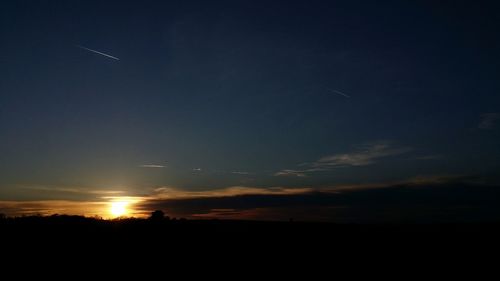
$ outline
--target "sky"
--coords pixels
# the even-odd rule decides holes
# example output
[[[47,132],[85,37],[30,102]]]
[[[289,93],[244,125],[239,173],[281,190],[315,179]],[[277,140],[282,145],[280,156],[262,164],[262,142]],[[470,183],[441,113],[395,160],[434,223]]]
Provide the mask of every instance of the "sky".
[[[10,215],[64,213],[108,217],[119,215],[144,216],[157,208],[177,217],[276,220],[302,220],[344,222],[493,220],[499,218],[500,168],[500,66],[499,4],[495,1],[191,1],[68,1],[2,1],[0,15],[0,212]],[[110,212],[117,203],[128,206],[123,213]]]

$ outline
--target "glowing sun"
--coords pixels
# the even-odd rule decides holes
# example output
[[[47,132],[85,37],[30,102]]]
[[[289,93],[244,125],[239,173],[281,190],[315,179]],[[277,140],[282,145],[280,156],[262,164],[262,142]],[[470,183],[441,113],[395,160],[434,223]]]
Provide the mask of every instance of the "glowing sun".
[[[128,204],[130,203],[123,201],[116,201],[110,203],[110,212],[112,216],[117,217],[123,216],[127,214],[128,212]]]

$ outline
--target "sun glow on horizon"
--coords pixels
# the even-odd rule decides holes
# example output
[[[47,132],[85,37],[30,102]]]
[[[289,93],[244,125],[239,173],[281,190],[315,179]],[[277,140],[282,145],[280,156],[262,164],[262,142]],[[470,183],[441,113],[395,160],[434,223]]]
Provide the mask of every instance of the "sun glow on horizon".
[[[142,214],[137,212],[135,208],[137,204],[145,199],[140,197],[126,196],[118,196],[116,197],[105,197],[105,199],[108,199],[107,206],[107,211],[108,215],[106,217],[111,219],[121,217],[127,217],[142,216]]]
[[[129,202],[125,201],[114,201],[110,203],[110,208],[109,210],[110,214],[114,217],[118,217],[127,215],[129,212],[128,208]]]

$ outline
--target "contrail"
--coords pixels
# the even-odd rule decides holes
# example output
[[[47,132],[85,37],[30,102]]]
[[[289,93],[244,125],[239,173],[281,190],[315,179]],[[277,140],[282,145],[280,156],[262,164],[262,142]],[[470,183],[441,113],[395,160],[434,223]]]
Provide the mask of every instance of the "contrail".
[[[326,89],[334,93],[341,95],[348,98],[352,97],[342,92],[328,88]]]
[[[120,60],[119,58],[103,53],[98,51],[87,48],[83,46],[77,45],[76,46],[78,47],[85,50],[95,53],[105,56],[112,59],[119,60]]]

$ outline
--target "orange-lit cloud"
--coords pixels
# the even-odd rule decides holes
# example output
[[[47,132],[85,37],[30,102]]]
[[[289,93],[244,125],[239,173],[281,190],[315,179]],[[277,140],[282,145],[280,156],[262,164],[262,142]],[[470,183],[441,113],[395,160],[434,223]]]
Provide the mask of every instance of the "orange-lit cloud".
[[[39,186],[30,186],[28,187],[24,187],[22,188],[33,190],[43,191],[50,192],[73,193],[80,194],[84,194],[103,195],[101,196],[108,195],[116,195],[124,193],[124,191],[118,190],[104,190],[98,189],[78,188],[74,187],[70,188],[53,187]]]
[[[64,214],[73,215],[96,216],[101,216],[106,213],[108,202],[99,202],[56,200],[43,200],[41,201],[0,201],[0,212],[15,216],[26,215],[43,215]]]
[[[118,202],[124,202],[127,206],[127,211],[126,216],[141,216],[142,213],[136,211],[134,206],[143,200],[141,197],[127,197],[114,196],[110,197],[105,197],[97,201],[48,200],[26,201],[0,201],[0,212],[12,216],[35,215],[41,215],[45,216],[57,214],[72,215],[91,216],[89,217],[98,216],[104,218],[113,218],[114,216],[112,212],[111,213],[112,204]]]
[[[249,195],[283,195],[302,194],[312,192],[313,188],[290,188],[276,187],[266,188],[250,187],[237,186],[220,189],[200,191],[184,190],[171,187],[164,187],[156,188],[151,198],[158,199],[185,199],[198,198],[221,197],[225,197]]]
[[[286,220],[291,217],[303,220],[339,221],[352,217],[367,216],[367,214],[386,216],[385,212],[409,212],[422,207],[419,197],[431,199],[428,208],[435,208],[433,194],[439,194],[440,187],[451,189],[456,188],[462,189],[456,195],[458,199],[453,199],[454,193],[450,193],[439,201],[450,200],[451,212],[455,212],[455,204],[467,196],[471,190],[488,194],[485,198],[495,198],[496,190],[476,181],[472,178],[450,175],[446,176],[420,176],[406,180],[381,183],[358,184],[342,185],[318,188],[254,187],[236,186],[213,190],[188,190],[171,187],[152,188],[150,193],[139,196],[120,196],[124,193],[115,194],[111,191],[102,192],[93,200],[82,201],[60,200],[18,201],[0,201],[0,212],[10,216],[31,215],[39,214],[44,215],[60,214],[94,216],[100,216],[104,218],[115,218],[118,212],[112,210],[113,204],[122,203],[128,209],[122,213],[126,216],[147,217],[153,210],[163,210],[170,216],[191,218],[196,219],[209,218],[276,220]],[[417,198],[417,204],[407,206],[407,202],[412,202]],[[481,200],[475,206],[481,209]],[[402,198],[403,203],[393,199]]]

